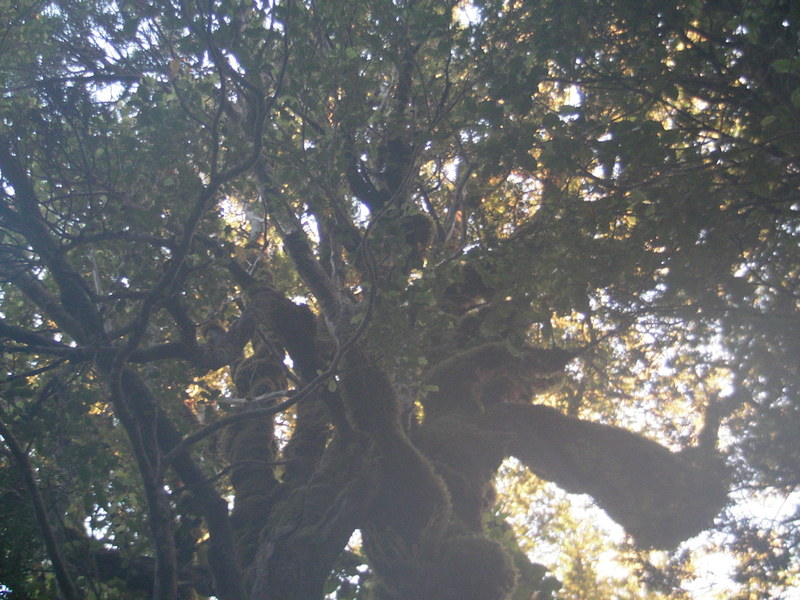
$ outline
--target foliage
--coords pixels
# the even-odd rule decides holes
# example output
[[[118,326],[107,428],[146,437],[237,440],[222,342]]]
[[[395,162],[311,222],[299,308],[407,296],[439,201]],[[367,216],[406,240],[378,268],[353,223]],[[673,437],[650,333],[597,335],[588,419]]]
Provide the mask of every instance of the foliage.
[[[578,518],[551,495],[532,500],[543,479],[593,500],[631,534],[622,558],[654,592],[678,598],[692,565],[685,546],[657,567],[649,548],[670,548],[709,527],[734,489],[707,542],[737,560],[737,591],[780,597],[797,581],[800,520],[792,509],[777,528],[753,520],[747,507],[765,496],[794,503],[798,474],[800,151],[800,12],[790,0],[714,2],[473,0],[239,1],[188,2],[27,0],[0,3],[0,434],[0,580],[10,598],[127,598],[252,600],[330,598],[516,599],[551,596],[561,584],[538,563],[537,546],[561,547],[562,597],[637,596],[642,586],[616,582],[594,569],[607,544],[593,528],[582,539],[569,535]],[[512,473],[503,461],[512,455],[528,470]]]

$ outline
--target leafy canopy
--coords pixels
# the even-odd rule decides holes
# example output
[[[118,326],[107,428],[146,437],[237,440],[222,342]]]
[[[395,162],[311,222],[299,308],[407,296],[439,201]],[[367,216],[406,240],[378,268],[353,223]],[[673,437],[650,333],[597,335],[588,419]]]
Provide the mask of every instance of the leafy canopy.
[[[789,498],[800,481],[798,429],[800,75],[798,6],[790,1],[458,1],[396,0],[243,2],[21,1],[0,10],[0,438],[0,596],[153,599],[470,598],[477,600],[548,597],[560,584],[522,551],[553,542],[575,519],[557,507],[535,507],[529,540],[520,539],[495,505],[494,478],[501,469],[506,508],[548,479],[570,493],[587,493],[643,547],[671,548],[709,526],[734,488],[717,526],[727,553],[738,563],[734,593],[779,596],[797,582],[798,512],[766,530],[746,513],[747,500],[764,497]],[[603,549],[566,540],[565,596],[609,594],[585,560]],[[650,589],[676,594],[689,567],[684,553],[659,572],[645,552],[628,552]],[[530,471],[510,476],[510,455]]]

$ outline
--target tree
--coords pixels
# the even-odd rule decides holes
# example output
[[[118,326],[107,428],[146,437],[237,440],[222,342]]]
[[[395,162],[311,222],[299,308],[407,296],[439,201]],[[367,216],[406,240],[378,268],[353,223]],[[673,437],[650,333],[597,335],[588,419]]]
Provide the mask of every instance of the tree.
[[[255,600],[365,597],[492,600],[549,596],[558,583],[523,553],[503,518],[491,515],[494,475],[507,456],[569,492],[588,494],[643,547],[671,548],[709,526],[725,504],[729,484],[788,493],[797,486],[798,216],[800,69],[797,9],[789,2],[551,2],[372,0],[353,2],[82,2],[26,0],[3,9],[0,126],[0,249],[2,361],[0,505],[20,517],[2,520],[0,579],[13,597],[124,598]],[[785,585],[797,557],[789,550],[775,572],[752,575],[765,585]],[[732,531],[744,559],[756,548],[741,522]],[[716,441],[721,422],[729,439],[725,460]],[[362,541],[360,553],[346,547],[356,529]],[[797,540],[796,518],[779,534]]]

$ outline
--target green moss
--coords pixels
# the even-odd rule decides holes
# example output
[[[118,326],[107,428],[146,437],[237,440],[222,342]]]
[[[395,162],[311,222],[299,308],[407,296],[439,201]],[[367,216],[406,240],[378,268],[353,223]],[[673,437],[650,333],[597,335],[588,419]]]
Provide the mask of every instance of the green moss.
[[[437,566],[438,580],[431,596],[437,600],[507,600],[516,586],[517,572],[511,558],[498,542],[478,535],[452,537],[443,544],[441,560]]]

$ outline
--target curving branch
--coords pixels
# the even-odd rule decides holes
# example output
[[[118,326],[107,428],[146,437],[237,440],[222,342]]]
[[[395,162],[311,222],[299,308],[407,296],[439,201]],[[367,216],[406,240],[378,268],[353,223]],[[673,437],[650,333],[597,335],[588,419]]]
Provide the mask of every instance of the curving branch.
[[[725,503],[727,487],[725,470],[717,456],[699,457],[695,460],[691,451],[673,453],[663,446],[622,428],[590,422],[566,416],[552,408],[540,405],[498,404],[487,409],[487,427],[509,437],[508,451],[541,477],[554,482],[568,492],[590,494],[601,507],[642,545],[663,548],[671,548],[708,527]]]

